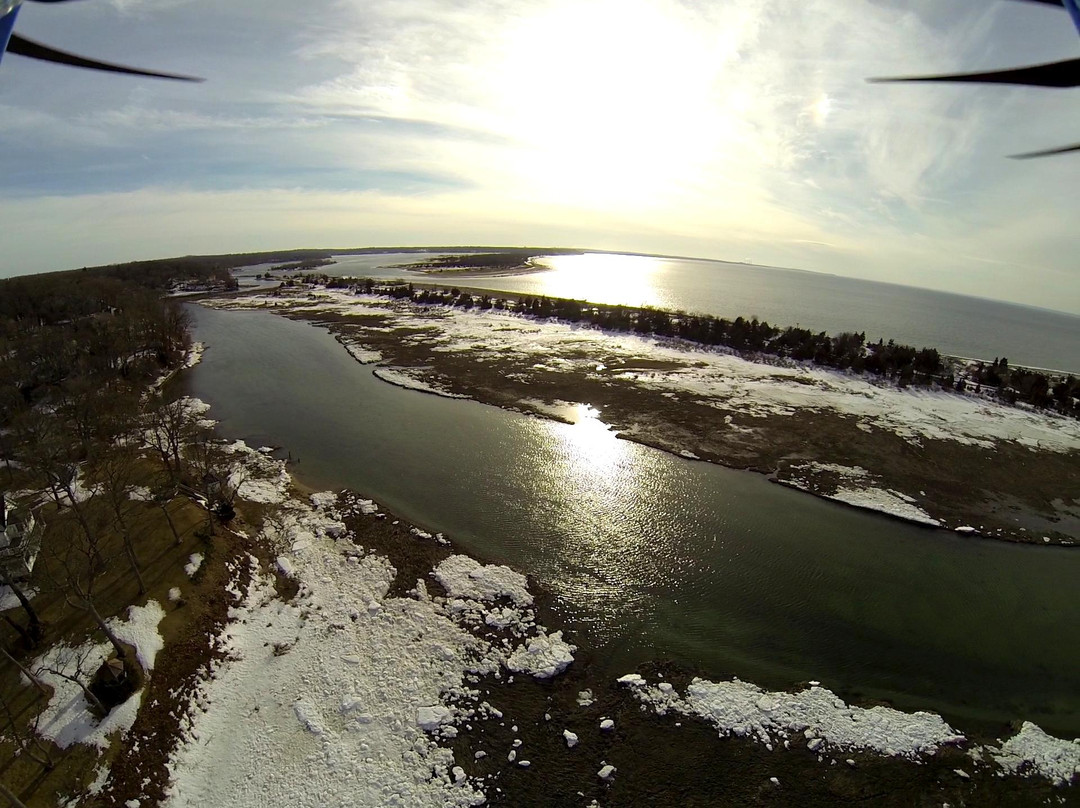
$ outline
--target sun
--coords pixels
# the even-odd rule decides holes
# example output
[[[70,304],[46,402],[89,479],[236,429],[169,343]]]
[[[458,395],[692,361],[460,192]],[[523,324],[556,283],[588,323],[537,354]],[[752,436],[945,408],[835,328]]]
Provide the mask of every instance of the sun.
[[[674,13],[671,6],[637,0],[618,2],[600,1],[556,4],[520,21],[508,34],[509,48],[499,71],[499,93],[509,135],[523,145],[521,171],[536,188],[556,189],[586,205],[659,205],[663,198],[700,175],[706,162],[734,135],[739,97],[723,93],[722,74],[736,53],[732,42],[718,41],[715,30],[697,24],[691,12]]]
[[[833,105],[832,99],[827,94],[823,93],[811,104],[811,114],[814,121],[818,126],[823,126],[832,111]]]

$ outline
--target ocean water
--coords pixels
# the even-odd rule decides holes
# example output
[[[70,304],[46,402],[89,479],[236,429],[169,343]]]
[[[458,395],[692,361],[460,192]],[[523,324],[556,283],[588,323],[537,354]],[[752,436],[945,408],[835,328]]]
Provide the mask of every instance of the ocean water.
[[[583,299],[593,302],[667,308],[730,318],[755,316],[778,326],[797,325],[826,333],[865,332],[869,339],[890,339],[917,347],[934,347],[949,355],[990,360],[1006,356],[1011,363],[1080,374],[1080,316],[986,299],[812,272],[696,259],[665,258],[603,253],[569,256],[552,256],[541,259],[548,271],[507,277],[425,276],[399,269],[401,265],[422,259],[416,255],[339,256],[335,273],[386,278],[405,278],[500,291]]]

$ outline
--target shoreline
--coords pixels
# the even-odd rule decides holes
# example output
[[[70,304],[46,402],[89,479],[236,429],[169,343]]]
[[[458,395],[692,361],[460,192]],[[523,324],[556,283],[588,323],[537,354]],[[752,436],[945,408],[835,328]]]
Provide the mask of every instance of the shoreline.
[[[1067,546],[1077,544],[1080,513],[1063,481],[1077,474],[1076,449],[1036,450],[1035,439],[1004,440],[1026,423],[1046,425],[1045,430],[1072,428],[1047,417],[943,393],[895,391],[837,373],[753,363],[726,354],[674,349],[657,355],[665,361],[635,360],[632,352],[607,355],[632,341],[632,337],[503,316],[481,335],[456,337],[462,349],[440,349],[440,333],[471,326],[473,315],[439,308],[406,314],[384,298],[350,297],[348,304],[318,302],[339,300],[317,290],[307,296],[276,296],[270,306],[233,300],[217,308],[265,309],[323,326],[362,364],[373,364],[393,375],[406,374],[415,382],[398,385],[456,397],[464,397],[512,411],[553,419],[547,401],[587,402],[601,410],[601,417],[620,437],[679,456],[766,475],[767,479],[824,499],[952,532],[1021,543]],[[725,381],[737,397],[716,402],[692,391],[686,396],[668,380],[682,378],[700,386],[696,369],[705,360],[718,363],[722,373],[748,373],[746,385],[787,383],[807,404],[759,404]],[[568,335],[566,346],[548,341],[543,353],[506,354],[492,344],[509,330],[520,330],[526,339],[541,339],[547,329]],[[816,405],[817,389],[832,384],[860,385],[849,399],[825,389],[829,402],[854,402],[872,418],[867,424]],[[858,397],[873,394],[890,406],[927,408],[926,416],[884,415],[892,419],[914,417],[915,436],[902,419],[894,428]],[[966,408],[957,438],[951,438],[953,425],[940,420],[940,403]],[[401,341],[395,329],[428,329],[434,339]],[[1019,427],[997,426],[996,413],[1012,416]],[[978,437],[982,426],[999,431],[1003,437]],[[347,305],[356,305],[360,319],[351,318]],[[467,347],[483,344],[482,356]]]
[[[987,791],[1034,804],[1058,792],[1049,780],[998,776],[996,766],[979,763],[960,748],[987,750],[1008,734],[1003,726],[997,734],[987,727],[974,733],[966,732],[958,748],[950,744],[911,754],[923,765],[913,765],[905,756],[850,748],[813,740],[781,749],[751,737],[724,738],[730,733],[691,713],[677,721],[666,708],[651,709],[643,682],[656,679],[674,684],[673,695],[699,682],[686,667],[658,661],[641,666],[623,681],[599,673],[591,662],[591,650],[581,646],[582,638],[570,636],[577,648],[570,668],[549,680],[482,676],[477,683],[486,701],[499,705],[498,721],[475,721],[442,741],[470,778],[498,778],[499,791],[487,793],[489,805],[547,805],[537,794],[534,767],[545,773],[545,795],[584,788],[586,795],[630,805],[647,804],[658,787],[668,795],[713,794],[712,778],[703,775],[696,761],[706,759],[730,761],[725,793],[742,793],[741,804],[771,804],[760,792],[758,782],[774,776],[805,805],[835,805],[836,791],[820,786],[841,779],[875,791],[888,782],[896,797],[880,804],[906,804],[906,793],[934,793],[947,800]],[[447,547],[407,519],[376,504],[344,519],[355,546],[386,557],[398,573],[387,597],[410,597],[409,579],[443,559],[464,552],[450,536]],[[553,597],[538,580],[529,579],[538,619],[548,630],[562,628]],[[522,743],[533,764],[528,768],[475,754],[496,744],[516,749]],[[318,492],[293,465],[277,460],[288,470],[289,498],[316,501]],[[802,698],[817,686],[812,682],[767,695],[771,698]],[[642,756],[635,750],[664,737],[672,753]],[[566,749],[559,734],[563,727],[572,727],[583,740],[576,750]],[[363,498],[363,494],[346,488],[335,492],[336,509]],[[613,716],[616,731],[588,736],[588,726]],[[611,781],[596,780],[595,771],[610,760],[620,773]],[[596,701],[584,708],[575,693],[587,689]],[[742,687],[737,679],[732,683],[704,683],[714,688]],[[921,722],[927,713],[895,713]],[[465,554],[483,564],[492,562],[471,551]],[[553,771],[544,767],[556,755],[561,761]],[[961,767],[974,773],[958,777],[951,773]],[[836,769],[836,761],[847,756],[847,765]],[[881,702],[870,701],[867,706],[881,711]],[[747,765],[760,774],[747,776]],[[270,562],[275,551],[267,545]],[[511,716],[516,724],[508,731]]]

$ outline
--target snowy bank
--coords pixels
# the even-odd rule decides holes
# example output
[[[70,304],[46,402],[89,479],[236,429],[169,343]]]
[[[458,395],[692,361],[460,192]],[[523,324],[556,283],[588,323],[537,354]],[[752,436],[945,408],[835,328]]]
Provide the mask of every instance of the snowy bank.
[[[453,393],[425,378],[423,373],[424,369],[377,367],[373,370],[374,376],[386,382],[404,388],[433,394],[455,399],[468,399],[468,396]]]
[[[598,375],[597,357],[609,368],[644,360],[666,366],[666,370],[637,370],[605,376],[620,382],[699,400],[723,411],[756,418],[791,415],[800,410],[829,411],[856,419],[862,427],[886,430],[916,443],[924,439],[944,440],[991,449],[997,441],[1011,441],[1028,448],[1056,452],[1080,450],[1080,422],[953,393],[910,388],[904,390],[869,377],[792,362],[757,363],[721,350],[710,350],[694,344],[536,319],[505,311],[417,306],[337,289],[322,289],[300,297],[286,298],[263,295],[204,301],[203,305],[231,309],[269,308],[281,313],[331,313],[345,316],[378,314],[382,319],[378,331],[414,326],[420,321],[429,331],[423,338],[437,352],[470,354],[479,362],[513,358],[538,362],[542,373],[579,371]]]
[[[936,714],[925,712],[907,713],[880,706],[867,709],[848,705],[829,690],[816,685],[795,693],[765,691],[756,685],[738,680],[717,683],[695,677],[682,697],[668,682],[651,687],[640,675],[629,674],[618,681],[631,688],[637,698],[661,714],[671,712],[702,717],[713,725],[721,735],[754,738],[771,749],[775,743],[797,739],[815,753],[825,747],[866,750],[885,755],[914,759],[937,752],[944,745],[962,743],[965,739]]]
[[[264,539],[280,553],[275,565],[299,583],[299,593],[289,603],[279,599],[272,575],[253,557],[235,571],[229,590],[235,599],[226,628],[213,641],[220,657],[204,675],[189,706],[181,744],[172,757],[169,806],[208,805],[476,805],[486,801],[482,780],[466,776],[442,742],[457,735],[459,725],[501,713],[482,699],[471,683],[505,668],[543,677],[555,675],[572,661],[572,646],[536,624],[525,577],[505,567],[481,564],[464,556],[451,556],[429,573],[451,596],[431,598],[420,580],[409,597],[388,596],[396,571],[385,558],[357,546],[341,520],[349,512],[360,514],[378,509],[373,502],[352,498],[342,507],[332,494],[315,494],[306,503],[288,499],[279,518],[264,528]],[[491,630],[504,630],[512,639],[490,637]],[[251,585],[243,587],[244,573],[250,573]]]

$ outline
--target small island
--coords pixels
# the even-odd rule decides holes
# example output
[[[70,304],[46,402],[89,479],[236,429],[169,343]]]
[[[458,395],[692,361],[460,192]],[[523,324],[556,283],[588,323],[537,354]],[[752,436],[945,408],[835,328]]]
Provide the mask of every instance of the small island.
[[[547,268],[535,261],[537,254],[535,250],[516,250],[511,251],[462,254],[439,256],[431,260],[407,264],[405,269],[425,275],[454,275],[462,277],[511,276],[545,271]],[[562,250],[545,253],[545,255],[578,255],[582,252]]]

